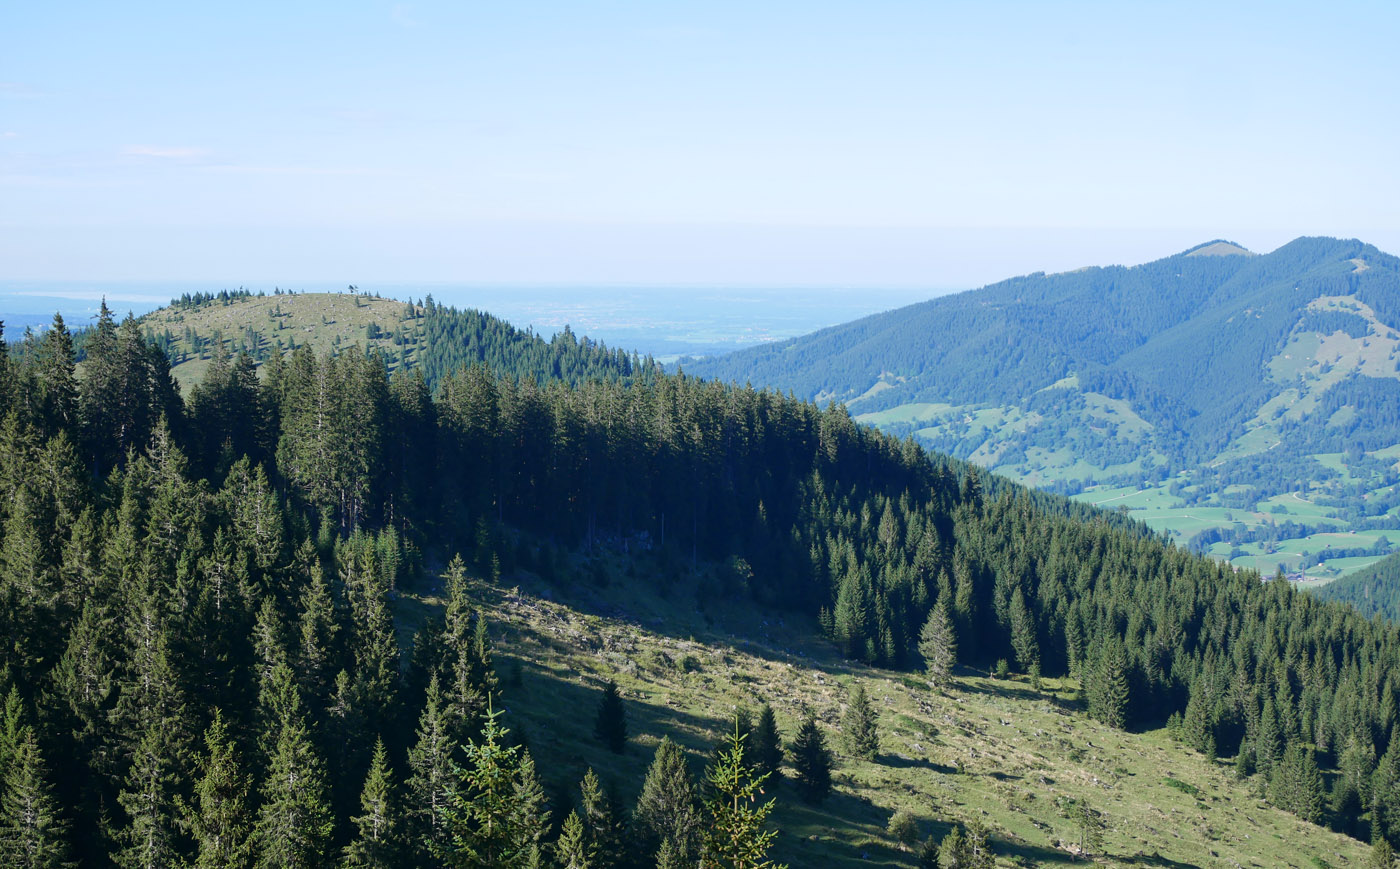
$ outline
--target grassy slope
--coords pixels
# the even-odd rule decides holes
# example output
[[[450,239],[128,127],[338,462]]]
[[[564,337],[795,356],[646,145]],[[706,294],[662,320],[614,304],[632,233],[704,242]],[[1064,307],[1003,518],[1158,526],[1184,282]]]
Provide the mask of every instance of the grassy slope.
[[[236,339],[249,326],[259,331],[267,343],[279,338],[286,347],[293,338],[298,346],[308,344],[319,354],[334,346],[356,344],[388,350],[394,346],[388,337],[366,341],[366,326],[375,322],[390,335],[398,330],[405,306],[403,301],[343,293],[306,293],[237,299],[226,305],[216,302],[189,310],[164,308],[142,317],[142,326],[158,334],[167,329],[178,339],[189,326],[207,339],[219,330],[225,339]],[[207,359],[194,357],[173,367],[172,371],[184,391],[202,379],[209,363]],[[190,349],[181,340],[180,349]]]
[[[630,808],[659,737],[666,734],[687,748],[698,773],[734,707],[773,703],[783,735],[791,737],[804,704],[816,711],[834,748],[838,743],[837,723],[849,685],[863,682],[880,712],[882,751],[878,764],[839,758],[834,796],[817,809],[802,804],[786,784],[767,791],[779,800],[777,857],[795,866],[915,866],[916,858],[884,832],[892,812],[904,808],[919,818],[922,833],[941,838],[953,821],[980,818],[993,829],[1000,865],[1051,865],[1072,863],[1075,832],[1060,810],[1066,798],[1086,797],[1110,819],[1101,864],[1152,866],[1360,866],[1368,850],[1362,843],[1307,824],[1260,801],[1256,782],[1236,782],[1226,761],[1213,765],[1160,732],[1126,734],[1108,729],[1078,712],[1072,683],[1046,679],[1039,692],[1022,680],[1001,681],[966,671],[946,694],[935,693],[911,675],[859,666],[840,659],[807,620],[740,607],[699,613],[689,592],[674,588],[668,597],[637,589],[638,579],[601,588],[580,584],[564,592],[524,575],[509,591],[481,584],[474,589],[493,625],[511,727],[523,727],[546,781],[576,782],[591,764]],[[618,682],[628,703],[630,741],[626,754],[612,755],[591,737],[601,684],[610,677]],[[403,635],[442,606],[440,581],[429,580],[399,597]]]

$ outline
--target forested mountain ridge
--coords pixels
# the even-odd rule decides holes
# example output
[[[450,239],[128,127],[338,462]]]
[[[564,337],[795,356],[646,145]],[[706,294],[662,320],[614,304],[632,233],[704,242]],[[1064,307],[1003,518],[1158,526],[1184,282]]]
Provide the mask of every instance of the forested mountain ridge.
[[[1008,486],[856,423],[843,408],[678,376],[537,379],[466,366],[430,390],[423,374],[352,346],[318,356],[307,347],[271,357],[260,380],[248,355],[211,369],[185,402],[137,323],[102,320],[87,340],[83,370],[60,323],[0,365],[0,600],[1,747],[0,852],[103,865],[229,864],[320,865],[343,855],[364,865],[463,865],[488,846],[495,865],[527,865],[524,854],[567,865],[581,847],[598,867],[651,859],[657,841],[623,832],[586,774],[580,813],[569,796],[545,797],[540,778],[556,776],[502,743],[514,691],[535,683],[496,670],[483,586],[510,598],[515,583],[586,604],[590,587],[681,597],[684,608],[761,608],[830,643],[822,658],[860,684],[841,709],[814,709],[803,733],[848,737],[866,725],[847,714],[870,703],[859,690],[876,664],[892,675],[928,670],[884,722],[918,745],[940,745],[938,729],[975,726],[924,688],[959,664],[1023,674],[1036,699],[1040,680],[1066,681],[1069,703],[1116,731],[1162,727],[1205,757],[1234,756],[1238,773],[1299,819],[1299,849],[1350,863],[1363,846],[1305,833],[1317,821],[1354,836],[1400,841],[1400,631],[1173,547],[1121,518]],[[985,837],[950,768],[927,768],[927,785],[956,796],[910,821]],[[606,648],[587,632],[558,630],[528,663],[562,686],[577,679],[552,667],[548,647],[626,662],[628,647]],[[898,789],[900,763],[932,764],[927,755],[886,758],[868,735],[842,749],[851,770]],[[1071,838],[1039,819],[995,840],[1015,853],[1063,860]],[[1022,797],[1005,783],[1035,764],[1028,758],[967,764],[1007,811]],[[1110,799],[1081,785],[1059,789],[1040,815],[1093,825],[1092,803]],[[809,751],[781,759],[803,787],[776,791],[784,801],[816,796]],[[439,602],[424,613],[400,588],[419,590],[427,564],[444,579]],[[671,856],[717,845],[690,827],[659,838]],[[829,817],[872,814],[838,777]],[[645,744],[701,725],[649,715]],[[528,735],[543,757],[578,757],[549,730]],[[1164,812],[1140,842],[1163,841]],[[987,690],[964,676],[957,690]]]
[[[1030,275],[873,316],[801,338],[683,364],[687,373],[793,391],[803,398],[844,401],[858,419],[1035,485],[1075,494],[1091,485],[1154,488],[1159,495],[1142,517],[1186,543],[1209,530],[1197,543],[1247,566],[1312,570],[1332,556],[1360,556],[1384,530],[1400,527],[1400,473],[1400,260],[1360,241],[1302,237],[1269,254],[1255,255],[1222,241],[1143,265]],[[1315,536],[1341,530],[1376,532],[1363,545]],[[1268,524],[1308,525],[1303,534],[1271,532]],[[1128,490],[1084,496],[1112,504]]]

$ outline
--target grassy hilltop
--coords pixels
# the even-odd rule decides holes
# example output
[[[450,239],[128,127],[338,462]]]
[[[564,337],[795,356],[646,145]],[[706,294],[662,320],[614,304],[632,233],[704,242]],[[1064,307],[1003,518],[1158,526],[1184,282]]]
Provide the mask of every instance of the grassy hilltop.
[[[260,360],[280,346],[284,350],[306,345],[318,354],[337,347],[355,344],[387,352],[396,362],[402,353],[411,363],[422,338],[422,328],[416,317],[423,312],[403,301],[348,293],[307,293],[264,296],[240,296],[224,302],[217,299],[194,306],[173,305],[145,315],[140,323],[163,346],[172,361],[172,371],[184,392],[203,379],[216,344],[221,343],[229,353],[246,350]],[[416,318],[405,316],[411,307]],[[380,333],[369,337],[376,326]]]

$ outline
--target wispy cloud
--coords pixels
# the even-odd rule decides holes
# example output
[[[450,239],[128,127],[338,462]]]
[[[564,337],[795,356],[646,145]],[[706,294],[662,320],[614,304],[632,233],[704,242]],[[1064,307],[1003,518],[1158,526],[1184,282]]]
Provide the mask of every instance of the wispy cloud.
[[[206,171],[228,173],[278,175],[304,175],[309,176],[360,175],[371,174],[370,170],[356,167],[315,167],[293,166],[257,166],[227,164],[203,167]]]
[[[153,295],[118,291],[45,289],[47,290],[24,290],[12,292],[8,295],[23,297],[56,298],[83,301],[99,301],[152,304],[163,304],[169,301],[169,295]]]
[[[412,8],[409,4],[401,3],[394,3],[390,10],[390,17],[393,22],[401,27],[412,28],[420,26],[420,22],[412,16]]]
[[[31,86],[22,82],[0,81],[0,98],[19,99],[31,99],[41,97],[43,94]]]
[[[14,131],[5,131],[0,133],[0,139],[9,139],[18,138],[19,134]]]
[[[128,155],[167,159],[188,159],[203,156],[208,153],[206,149],[190,147],[153,146],[151,145],[127,145],[122,152]]]

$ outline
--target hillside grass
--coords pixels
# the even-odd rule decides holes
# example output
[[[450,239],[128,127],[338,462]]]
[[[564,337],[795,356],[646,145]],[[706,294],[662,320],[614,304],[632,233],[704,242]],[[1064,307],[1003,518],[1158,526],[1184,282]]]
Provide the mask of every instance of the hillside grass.
[[[790,738],[804,707],[815,711],[833,749],[839,745],[838,722],[849,689],[858,682],[866,687],[880,714],[881,750],[877,763],[839,757],[833,797],[817,808],[800,803],[790,785],[780,784],[765,791],[779,801],[774,823],[782,830],[774,856],[794,866],[915,866],[916,858],[885,832],[891,814],[904,809],[919,819],[921,834],[941,839],[952,823],[980,818],[993,831],[999,866],[1075,863],[1075,832],[1063,813],[1067,800],[1084,797],[1108,816],[1109,828],[1098,864],[1128,866],[1361,866],[1368,848],[1362,843],[1307,824],[1260,801],[1257,782],[1236,782],[1226,761],[1214,763],[1177,745],[1164,730],[1132,735],[1107,728],[1078,712],[1076,683],[1048,678],[1037,688],[1022,678],[1000,680],[966,669],[945,692],[934,691],[915,674],[870,668],[843,660],[815,634],[814,620],[742,606],[698,608],[688,584],[665,587],[642,573],[604,587],[581,581],[563,588],[525,574],[511,578],[511,589],[478,582],[472,588],[493,626],[508,726],[523,732],[547,783],[576,783],[590,765],[630,808],[660,737],[667,735],[687,749],[697,776],[737,707],[772,703],[785,738]],[[591,733],[601,685],[616,679],[627,702],[630,738],[626,752],[615,756],[596,742]],[[443,606],[441,580],[425,579],[404,589],[396,605],[403,638]],[[613,555],[606,571],[615,578],[638,569]]]
[[[168,330],[177,341],[177,348],[193,355],[184,361],[172,360],[172,372],[184,392],[203,379],[212,359],[212,351],[196,354],[182,336],[189,327],[208,340],[219,332],[230,352],[249,326],[258,332],[263,345],[270,349],[279,340],[283,347],[309,345],[318,355],[338,347],[355,345],[397,352],[392,336],[402,330],[407,342],[404,346],[411,362],[420,338],[417,321],[404,321],[405,301],[348,293],[305,293],[237,298],[225,304],[215,300],[192,308],[167,307],[143,316],[140,322],[144,329],[156,334]],[[378,324],[386,336],[373,340],[366,338],[369,324]]]

